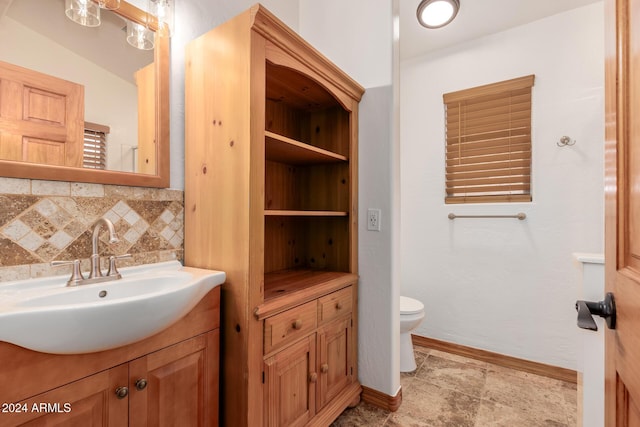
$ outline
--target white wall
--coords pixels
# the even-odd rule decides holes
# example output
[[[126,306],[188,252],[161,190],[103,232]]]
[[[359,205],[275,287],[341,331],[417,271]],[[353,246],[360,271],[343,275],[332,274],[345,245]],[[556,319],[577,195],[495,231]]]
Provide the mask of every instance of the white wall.
[[[402,293],[425,302],[426,318],[416,334],[576,370],[577,336],[575,304],[578,292],[571,252],[603,252],[603,84],[603,4],[599,2],[503,32],[401,63],[401,75]],[[457,205],[444,205],[444,142],[442,94],[529,74],[537,75],[533,92],[533,203]],[[446,219],[449,212],[460,214],[510,214],[526,212],[527,220],[503,219]],[[576,146],[560,148],[555,144],[565,134],[577,140]]]
[[[359,379],[363,385],[394,397],[399,390],[399,327],[398,306],[399,284],[394,278],[394,264],[397,253],[392,250],[394,238],[399,234],[398,216],[393,214],[392,203],[397,172],[393,166],[397,148],[393,143],[392,35],[392,0],[354,0],[346,2],[342,0],[300,0],[300,34],[315,47],[367,89],[361,102],[359,112],[359,295]],[[366,208],[378,208],[382,210],[380,232],[366,231]]]
[[[175,7],[175,33],[172,37],[171,44],[171,121],[170,138],[171,142],[170,159],[171,178],[170,187],[176,189],[184,189],[184,101],[185,47],[192,40],[250,8],[257,1],[253,0],[178,0]],[[262,0],[259,2],[294,30],[298,30],[298,0]]]
[[[133,164],[130,159],[124,163],[120,161],[121,146],[137,146],[137,89],[135,85],[102,68],[12,19],[5,15],[0,21],[0,40],[9,42],[0,42],[0,60],[24,67],[83,85],[85,89],[85,121],[97,123],[109,126],[111,131],[108,137],[107,168],[113,170],[131,171]]]

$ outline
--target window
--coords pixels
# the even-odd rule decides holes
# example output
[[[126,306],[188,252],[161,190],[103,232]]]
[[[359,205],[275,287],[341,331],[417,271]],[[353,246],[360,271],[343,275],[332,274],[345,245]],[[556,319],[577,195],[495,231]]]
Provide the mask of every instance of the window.
[[[446,192],[445,203],[520,202],[531,202],[531,89],[534,83],[534,75],[509,80],[450,93],[443,95],[446,117]]]
[[[106,139],[109,132],[110,128],[106,126],[88,122],[85,122],[84,137],[83,167],[93,169],[106,169]]]

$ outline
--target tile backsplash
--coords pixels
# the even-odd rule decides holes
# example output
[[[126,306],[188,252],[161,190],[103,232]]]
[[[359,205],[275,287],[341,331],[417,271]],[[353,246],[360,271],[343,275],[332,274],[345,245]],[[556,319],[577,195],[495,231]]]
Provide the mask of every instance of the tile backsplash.
[[[101,217],[106,217],[114,223],[119,239],[118,243],[110,244],[104,227],[100,238],[99,249],[101,256],[132,254],[132,258],[119,260],[120,267],[177,259],[182,261],[183,249],[184,192],[179,190],[149,188],[8,178],[0,178],[0,281],[17,280],[36,277],[66,274],[69,267],[50,267],[51,260],[67,260],[82,259],[83,272],[89,270],[93,224]]]

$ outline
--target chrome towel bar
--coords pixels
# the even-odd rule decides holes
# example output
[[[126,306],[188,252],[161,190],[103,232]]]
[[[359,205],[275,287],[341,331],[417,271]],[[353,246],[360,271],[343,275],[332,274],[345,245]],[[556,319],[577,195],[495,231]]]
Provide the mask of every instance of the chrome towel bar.
[[[522,220],[526,219],[526,214],[521,212],[514,215],[457,215],[453,213],[449,213],[447,217],[451,220],[458,218],[517,218],[518,220]]]

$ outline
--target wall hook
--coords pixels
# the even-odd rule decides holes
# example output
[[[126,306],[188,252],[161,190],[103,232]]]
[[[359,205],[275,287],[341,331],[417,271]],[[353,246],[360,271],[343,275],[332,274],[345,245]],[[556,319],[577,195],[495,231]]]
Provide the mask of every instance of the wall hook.
[[[562,136],[558,142],[557,143],[558,146],[561,147],[567,146],[571,146],[575,145],[576,141],[571,139],[569,136]]]

